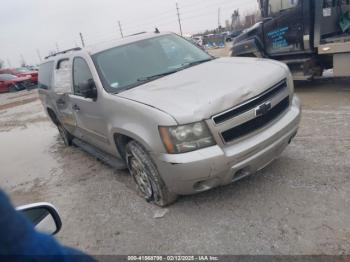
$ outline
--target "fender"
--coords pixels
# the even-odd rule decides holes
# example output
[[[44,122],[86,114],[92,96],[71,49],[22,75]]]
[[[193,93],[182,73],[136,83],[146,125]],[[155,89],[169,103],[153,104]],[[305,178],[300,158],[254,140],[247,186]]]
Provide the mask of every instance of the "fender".
[[[235,42],[233,46],[231,56],[245,56],[262,57],[266,57],[266,56],[263,50],[263,46],[261,41],[257,37],[253,37],[253,38],[244,40],[239,42]]]

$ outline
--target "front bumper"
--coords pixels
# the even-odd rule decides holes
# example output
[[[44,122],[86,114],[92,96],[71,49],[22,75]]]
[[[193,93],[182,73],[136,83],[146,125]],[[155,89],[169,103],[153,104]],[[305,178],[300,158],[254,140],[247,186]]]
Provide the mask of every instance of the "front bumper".
[[[202,192],[221,185],[226,185],[236,181],[263,168],[279,156],[297,133],[301,115],[301,107],[300,100],[294,96],[292,105],[284,115],[267,127],[263,129],[255,135],[232,145],[221,147],[219,145],[188,153],[175,155],[165,154],[153,155],[153,158],[164,181],[169,190],[180,195],[184,195]]]

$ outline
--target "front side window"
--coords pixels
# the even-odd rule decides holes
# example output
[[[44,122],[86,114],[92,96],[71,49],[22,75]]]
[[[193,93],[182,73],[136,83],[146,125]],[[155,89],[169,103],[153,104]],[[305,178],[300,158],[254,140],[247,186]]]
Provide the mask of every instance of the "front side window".
[[[270,0],[269,3],[269,12],[270,16],[276,14],[277,14],[282,11],[296,7],[298,4],[299,0]]]
[[[131,43],[123,46],[119,46],[96,54],[92,56],[96,67],[105,88],[108,92],[117,93],[137,86],[148,81],[154,80],[164,75],[176,72],[196,63],[204,62],[213,58],[208,54],[179,36],[169,35],[160,36]]]
[[[73,65],[73,82],[74,94],[77,95],[82,96],[79,86],[80,86],[89,82],[88,81],[93,79],[90,69],[88,65],[84,59],[80,57],[76,57],[74,60]]]

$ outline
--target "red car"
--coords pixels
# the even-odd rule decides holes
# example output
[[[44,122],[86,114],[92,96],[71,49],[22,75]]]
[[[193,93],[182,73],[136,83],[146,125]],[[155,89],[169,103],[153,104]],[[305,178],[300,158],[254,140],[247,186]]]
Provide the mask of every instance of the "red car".
[[[38,80],[38,72],[36,71],[31,71],[26,68],[22,67],[21,68],[9,69],[0,69],[0,74],[9,74],[14,75],[20,77],[30,77],[33,84],[37,84]]]
[[[31,86],[31,79],[29,76],[25,77],[18,77],[14,75],[8,74],[0,74],[0,93],[5,92],[15,92],[20,91],[26,89],[30,84]]]

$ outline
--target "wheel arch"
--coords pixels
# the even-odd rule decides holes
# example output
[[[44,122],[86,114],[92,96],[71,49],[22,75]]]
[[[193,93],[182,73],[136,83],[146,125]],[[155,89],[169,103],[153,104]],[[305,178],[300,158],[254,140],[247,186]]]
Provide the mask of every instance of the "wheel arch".
[[[56,125],[60,124],[59,123],[59,121],[56,114],[55,114],[54,110],[48,107],[46,108],[47,112],[47,113],[52,122]]]
[[[234,44],[231,50],[232,50],[232,56],[245,57],[266,57],[266,55],[264,51],[262,41],[257,37],[252,37],[254,38],[245,39],[239,42],[234,43]]]
[[[135,141],[137,142],[144,147],[147,152],[149,152],[151,151],[151,147],[140,137],[136,135],[126,131],[118,131],[113,133],[113,139],[119,154],[125,161],[125,153],[126,145],[131,141]]]

